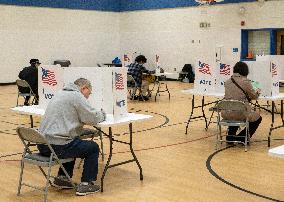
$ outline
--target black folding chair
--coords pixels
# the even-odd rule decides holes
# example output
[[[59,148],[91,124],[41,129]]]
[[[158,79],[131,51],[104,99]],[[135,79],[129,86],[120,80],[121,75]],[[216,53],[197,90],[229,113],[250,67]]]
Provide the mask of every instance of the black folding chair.
[[[24,150],[22,156],[21,162],[21,166],[19,182],[17,195],[20,195],[22,185],[30,187],[44,192],[44,201],[47,202],[47,197],[49,184],[51,185],[50,177],[54,178],[54,176],[51,176],[51,167],[58,165],[60,166],[68,179],[71,183],[75,190],[76,186],[72,181],[70,177],[65,169],[62,164],[65,163],[70,162],[74,160],[73,158],[63,159],[59,159],[55,152],[49,143],[43,135],[39,133],[36,129],[23,127],[17,127],[16,131],[24,146]],[[45,177],[46,181],[45,187],[41,187],[26,183],[23,182],[23,177],[24,167],[25,163],[32,164],[38,166],[40,170]],[[38,144],[44,144],[48,145],[49,149],[50,149],[51,153],[50,157],[43,156],[39,153],[33,151],[35,150],[32,148]],[[48,167],[47,175],[42,167]]]

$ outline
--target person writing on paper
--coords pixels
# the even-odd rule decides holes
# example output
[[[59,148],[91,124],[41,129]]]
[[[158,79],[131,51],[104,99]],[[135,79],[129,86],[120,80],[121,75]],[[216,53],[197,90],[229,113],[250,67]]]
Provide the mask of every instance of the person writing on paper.
[[[250,100],[257,99],[259,95],[261,90],[258,88],[254,90],[250,80],[247,77],[249,70],[247,64],[243,62],[237,62],[233,68],[233,74],[230,79],[225,82],[225,95],[224,99],[229,100],[237,100],[245,102],[249,111],[249,130],[250,138],[254,134],[262,120],[260,114],[253,110],[249,104]],[[238,128],[237,126],[229,126],[228,131],[228,136],[226,138],[227,141],[245,141],[246,128],[244,129],[236,136],[230,136],[232,135],[236,135]],[[236,112],[226,113],[222,113],[222,117],[225,119],[234,120],[241,120],[245,119],[245,115]]]
[[[30,62],[30,66],[26,67],[23,68],[20,72],[18,76],[21,79],[27,81],[27,82],[30,86],[33,92],[36,96],[36,100],[35,104],[38,104],[38,97],[39,99],[38,92],[38,68],[40,65],[41,64],[38,59],[31,59]],[[28,93],[31,91],[27,88],[19,88],[19,91],[22,93]],[[29,105],[30,96],[26,96],[25,100],[24,105]]]
[[[83,78],[79,78],[73,83],[68,84],[51,99],[46,109],[46,111],[39,128],[39,132],[45,136],[52,146],[59,158],[81,158],[84,159],[83,173],[82,172],[81,183],[77,186],[76,195],[83,195],[98,192],[101,188],[93,182],[97,180],[98,168],[99,146],[93,141],[82,140],[78,137],[84,133],[83,125],[94,125],[105,120],[106,116],[105,112],[101,110],[97,110],[90,105],[87,100],[92,92],[92,87],[90,81]],[[58,174],[52,185],[62,188],[72,188],[72,184],[68,181],[62,169],[60,167]],[[75,161],[62,164],[68,173],[72,178]],[[38,145],[38,148],[41,154],[45,156],[50,156],[50,151],[47,145]]]
[[[138,93],[142,94],[143,97],[144,95],[144,100],[148,100],[151,95],[151,93],[149,89],[149,82],[145,80],[142,80],[142,74],[145,73],[152,73],[152,71],[147,70],[143,65],[148,61],[144,55],[140,55],[135,58],[135,62],[128,65],[128,74],[132,75],[133,79],[134,78],[136,85],[139,89],[139,90],[141,89],[142,90]]]

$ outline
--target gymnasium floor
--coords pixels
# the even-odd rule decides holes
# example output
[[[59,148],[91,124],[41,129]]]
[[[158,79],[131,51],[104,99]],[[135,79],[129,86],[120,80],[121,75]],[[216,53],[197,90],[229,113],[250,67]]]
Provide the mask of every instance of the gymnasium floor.
[[[74,190],[59,190],[51,186],[48,195],[48,201],[144,201],[202,201],[206,202],[235,201],[284,201],[284,159],[268,156],[267,135],[269,130],[271,117],[267,112],[261,111],[263,121],[253,138],[248,152],[244,152],[243,146],[226,147],[226,143],[222,145],[221,150],[215,151],[215,133],[217,132],[215,124],[210,125],[208,131],[204,130],[204,121],[197,121],[190,123],[189,134],[185,136],[185,128],[191,107],[191,96],[180,93],[182,89],[192,88],[191,84],[174,81],[168,81],[171,97],[170,102],[166,94],[161,94],[157,101],[151,100],[147,102],[129,101],[128,105],[129,111],[153,115],[152,119],[142,122],[134,123],[134,149],[143,169],[144,181],[139,181],[139,171],[135,163],[109,169],[105,179],[104,192],[82,197],[75,196]],[[29,117],[10,112],[11,107],[15,106],[17,92],[15,84],[7,86],[0,86],[0,98],[1,102],[0,125],[1,144],[0,151],[0,201],[42,201],[43,197],[41,192],[24,187],[20,196],[16,196],[19,173],[19,160],[23,148],[15,131],[18,124],[24,124],[29,126]],[[25,166],[24,180],[31,181],[35,184],[44,184],[44,178],[37,167],[31,166]],[[122,145],[114,145],[113,163],[127,159],[130,155],[128,148]],[[273,131],[271,148],[284,144],[283,128]],[[122,140],[128,140],[127,125],[114,128],[115,137]],[[74,180],[79,182],[82,168],[75,170]],[[99,173],[98,178],[100,178],[104,164],[100,158]],[[108,155],[108,139],[104,139],[104,148]],[[36,118],[36,125],[38,126],[40,119]],[[207,106],[206,115],[210,115]],[[55,175],[58,169],[53,169]],[[276,123],[280,123],[279,117]]]

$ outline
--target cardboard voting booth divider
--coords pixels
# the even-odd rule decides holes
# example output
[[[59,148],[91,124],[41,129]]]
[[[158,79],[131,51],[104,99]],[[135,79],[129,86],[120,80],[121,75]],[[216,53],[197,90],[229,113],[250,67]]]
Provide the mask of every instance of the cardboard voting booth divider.
[[[126,68],[122,67],[111,67],[107,68],[95,67],[72,67],[64,68],[49,66],[45,66],[46,70],[53,72],[54,78],[57,82],[57,87],[52,86],[44,83],[39,78],[39,92],[47,92],[51,93],[50,99],[45,99],[44,94],[40,93],[39,106],[45,108],[50,100],[56,93],[59,90],[67,83],[73,83],[76,79],[81,78],[85,78],[91,81],[92,87],[92,93],[88,100],[92,106],[99,110],[100,109],[104,109],[107,114],[113,114],[115,121],[123,117],[127,114],[127,85]]]
[[[197,62],[195,70],[195,76],[194,89],[197,91],[205,94],[210,93],[224,93],[224,84],[226,80],[230,78],[233,73],[233,68],[237,60],[227,57],[214,60],[210,54],[199,59]],[[256,61],[245,61],[249,67],[249,73],[248,78],[252,80],[252,84],[255,89],[260,87],[262,96],[275,96],[279,94],[279,81],[282,75],[284,80],[284,56],[278,55],[267,55],[265,56],[257,56]]]
[[[201,92],[205,94],[210,92],[214,92],[215,88],[215,71],[214,64],[212,61],[204,59],[199,59],[197,62],[195,70],[195,74],[194,89],[199,92]]]
[[[257,87],[261,89],[261,95],[264,96],[275,96],[279,94],[279,81],[280,71],[281,67],[283,67],[284,61],[283,57],[280,57],[276,55],[267,55],[265,56],[260,56],[256,58],[256,61],[247,61],[246,63],[248,64],[249,68],[249,73],[248,78],[258,85]]]
[[[224,88],[224,84],[227,79],[229,79],[233,72],[233,64],[231,64],[231,62],[224,61],[226,62],[220,61],[216,62],[216,61],[208,59],[199,59],[196,65],[195,76],[194,89],[205,94],[208,93],[212,93],[216,92],[221,93],[225,91]]]
[[[131,64],[133,60],[132,55],[127,53],[123,55],[123,66],[125,67]]]
[[[63,75],[64,69],[59,65],[43,65],[39,67],[38,72],[38,85],[39,101],[39,105],[40,107],[45,109],[50,100],[54,97],[55,93],[63,87]]]
[[[233,70],[234,62],[230,61],[221,61],[216,63],[216,70],[217,68],[216,74],[215,91],[216,92],[220,93],[224,93],[225,92],[225,88],[224,87],[225,81],[229,79],[233,73]]]

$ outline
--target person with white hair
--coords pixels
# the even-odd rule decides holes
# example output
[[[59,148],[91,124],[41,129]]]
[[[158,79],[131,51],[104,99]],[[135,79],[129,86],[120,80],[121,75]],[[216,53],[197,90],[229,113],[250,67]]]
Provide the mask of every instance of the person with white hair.
[[[84,132],[83,125],[94,125],[105,120],[106,116],[105,112],[102,110],[97,110],[90,105],[87,100],[92,92],[92,87],[90,81],[81,77],[73,83],[68,84],[51,99],[48,105],[44,116],[39,128],[39,132],[44,135],[51,145],[59,158],[81,158],[84,159],[83,173],[82,172],[81,183],[77,185],[76,192],[77,195],[85,195],[97,192],[100,190],[100,186],[93,183],[97,180],[98,169],[99,147],[95,141],[82,140],[78,137]],[[73,188],[71,182],[69,182],[62,169],[60,167],[58,174],[53,183],[54,186],[62,188]],[[75,163],[75,159],[74,161],[62,164],[71,178],[72,176]],[[51,153],[47,145],[38,145],[38,148],[41,154],[45,156],[50,156]]]

